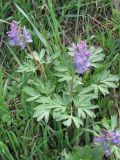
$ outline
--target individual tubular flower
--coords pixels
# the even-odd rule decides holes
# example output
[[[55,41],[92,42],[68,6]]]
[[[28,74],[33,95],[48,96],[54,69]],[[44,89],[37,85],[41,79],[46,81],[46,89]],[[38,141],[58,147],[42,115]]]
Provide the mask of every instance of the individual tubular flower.
[[[11,24],[10,28],[11,30],[7,32],[7,34],[9,38],[9,44],[12,46],[19,46],[23,49],[24,49],[26,45],[25,44],[25,43],[29,43],[33,41],[32,40],[30,33],[26,29],[24,26],[21,30],[20,28],[17,24],[16,20],[15,22],[14,20]]]
[[[117,145],[115,146],[120,146],[120,136],[119,132],[115,130],[116,131],[108,131],[104,130],[106,131],[99,136],[95,138],[94,137],[94,142],[99,143],[102,145],[105,152],[105,155],[108,157],[110,154],[110,150],[108,146],[110,144]]]
[[[91,65],[89,61],[90,52],[88,51],[86,41],[83,41],[79,44],[74,44],[73,42],[72,47],[70,50],[70,54],[74,57],[74,61],[76,69],[78,73],[82,74],[88,70],[89,70],[89,69]]]

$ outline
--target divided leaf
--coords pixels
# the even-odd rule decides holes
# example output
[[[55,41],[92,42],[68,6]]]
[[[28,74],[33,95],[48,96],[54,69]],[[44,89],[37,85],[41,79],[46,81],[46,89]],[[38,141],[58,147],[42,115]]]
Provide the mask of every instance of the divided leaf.
[[[93,81],[92,87],[93,87],[96,94],[100,91],[103,95],[109,94],[109,93],[108,89],[111,88],[116,88],[117,87],[116,82],[118,82],[119,78],[117,75],[111,75],[109,71],[105,71],[103,72],[102,72],[96,75],[92,78],[92,83]]]
[[[99,47],[96,49],[93,45],[92,47],[91,45],[90,50],[91,56],[90,54],[89,60],[92,66],[95,66],[93,67],[98,68],[100,65],[99,61],[102,61],[103,60],[105,56],[102,52],[103,52],[103,49]]]

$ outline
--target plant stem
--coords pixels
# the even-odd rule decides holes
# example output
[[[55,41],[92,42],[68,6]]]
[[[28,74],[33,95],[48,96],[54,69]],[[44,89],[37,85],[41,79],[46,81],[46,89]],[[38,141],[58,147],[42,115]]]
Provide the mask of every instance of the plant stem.
[[[74,79],[74,75],[72,75],[71,83],[70,88],[70,96],[72,99],[73,95],[73,91]]]
[[[43,67],[40,67],[39,63],[38,62],[31,49],[27,43],[25,41],[25,44],[29,52],[32,56],[34,61],[40,72],[43,76],[45,80],[46,81],[47,81],[47,77],[45,71]]]
[[[38,61],[34,55],[30,47],[22,35],[21,33],[21,37],[27,48],[30,54],[32,55],[34,62],[38,68],[40,72],[43,76],[45,80],[46,82],[47,80],[47,78],[44,68],[40,66],[40,63],[39,65]]]
[[[0,69],[0,107],[2,107],[3,103],[3,95],[2,97],[3,92],[2,94],[3,88],[3,76],[2,69]]]

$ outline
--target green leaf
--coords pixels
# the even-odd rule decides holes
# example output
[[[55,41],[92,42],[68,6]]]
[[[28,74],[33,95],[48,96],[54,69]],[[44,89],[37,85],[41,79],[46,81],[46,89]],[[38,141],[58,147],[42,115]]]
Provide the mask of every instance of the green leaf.
[[[117,126],[117,116],[113,115],[112,117],[111,115],[111,130],[115,130],[115,129]]]
[[[93,86],[87,86],[89,87],[84,87],[80,92],[80,94],[83,94],[81,95],[89,93],[94,90]]]
[[[27,61],[29,62],[25,62],[21,65],[19,67],[17,72],[34,72],[32,73],[36,72],[36,68],[35,64],[31,61]]]
[[[72,119],[70,118],[63,122],[64,125],[68,127],[71,126],[72,122]]]
[[[29,98],[28,97],[26,101],[29,101],[27,102],[32,101],[33,101],[39,98],[40,96],[41,95],[37,95],[33,96]]]
[[[55,76],[60,77],[58,81],[59,82],[63,82],[64,81],[69,82],[72,78],[69,73],[56,73]]]
[[[108,94],[109,93],[108,89],[111,88],[115,88],[117,87],[116,82],[118,82],[119,78],[117,75],[111,75],[109,71],[103,71],[97,74],[98,75],[93,76],[91,80],[92,84],[93,89],[94,87],[94,91],[97,95],[99,91],[104,95]]]
[[[29,87],[24,87],[23,91],[29,95],[32,96],[36,96],[36,94],[37,94],[33,88]]]
[[[41,121],[44,117],[45,119],[46,124],[47,123],[49,119],[50,109],[48,109],[42,108],[42,104],[35,112],[33,116],[35,118],[37,118],[37,121]]]
[[[43,59],[44,56],[46,51],[44,50],[46,49],[43,49],[39,52],[41,53],[39,53],[35,51],[32,52],[35,58],[39,63],[40,64],[45,63],[45,61]],[[28,57],[29,58],[33,59],[33,56],[29,54]]]
[[[54,67],[55,71],[60,72],[66,72],[67,70],[67,68],[65,66],[61,65],[57,65]]]
[[[34,111],[34,115],[33,117],[37,118],[38,121],[42,120],[44,117],[46,122],[47,120],[48,122],[50,112],[54,111],[52,112],[54,113],[53,117],[57,119],[55,120],[58,120],[57,117],[58,119],[57,115],[61,113],[64,113],[66,109],[66,105],[65,107],[62,99],[61,96],[60,96],[56,94],[51,98],[49,95],[48,97],[44,96],[39,97],[36,101],[37,103],[41,103],[36,107],[34,108],[35,112]],[[66,120],[66,117],[65,118]]]
[[[100,65],[98,62],[103,60],[105,56],[102,52],[104,50],[102,48],[98,47],[97,49],[93,46],[90,47],[90,52],[91,54],[89,58],[89,60],[92,66],[95,66],[93,67],[98,68]]]
[[[14,160],[14,159],[8,148],[6,144],[4,144],[1,140],[0,143],[0,156],[4,158],[7,157],[6,158],[10,160]],[[5,156],[5,157],[4,157],[4,156]]]
[[[93,118],[96,117],[95,113],[90,110],[86,109],[83,109],[89,117]]]
[[[77,117],[72,117],[72,119],[76,127],[79,128],[81,124],[82,126],[83,124],[83,122]]]
[[[106,86],[101,84],[101,85],[98,86],[98,88],[103,94],[104,95],[109,94],[109,92]]]

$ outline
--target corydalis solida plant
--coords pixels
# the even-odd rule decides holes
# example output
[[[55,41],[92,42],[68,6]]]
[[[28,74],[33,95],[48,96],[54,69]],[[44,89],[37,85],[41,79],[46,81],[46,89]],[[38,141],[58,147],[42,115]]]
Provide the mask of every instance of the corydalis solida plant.
[[[74,44],[72,44],[72,48],[70,49],[71,55],[72,56],[74,57],[74,61],[76,69],[79,74],[82,74],[86,72],[90,68],[91,64],[89,61],[89,57],[91,53],[89,52],[87,48],[87,44],[86,41],[83,41],[79,44],[72,43]]]
[[[96,105],[92,104],[92,100],[96,99],[97,98],[97,94],[92,92],[94,92],[94,86],[99,87],[95,82],[89,85],[90,89],[90,90],[81,86],[82,82],[82,77],[80,77],[71,73],[71,63],[67,66],[59,60],[57,56],[55,57],[52,55],[51,57],[49,54],[50,58],[44,60],[45,64],[49,63],[48,64],[52,63],[52,67],[54,64],[54,68],[50,68],[49,73],[49,74],[53,72],[53,69],[55,74],[51,74],[56,76],[56,81],[60,82],[58,83],[63,83],[62,86],[66,86],[60,89],[66,92],[66,93],[62,95],[60,95],[58,89],[58,85],[54,85],[53,79],[45,82],[43,79],[37,79],[36,83],[38,89],[41,85],[44,86],[42,92],[40,88],[38,95],[31,94],[29,95],[33,97],[32,98],[28,100],[31,101],[35,100],[35,101],[40,104],[35,108],[34,117],[36,117],[38,121],[42,120],[44,117],[47,123],[49,119],[49,115],[52,115],[55,120],[58,121],[62,121],[63,124],[69,127],[70,126],[71,126],[73,122],[77,128],[84,124],[82,119],[86,119],[86,115],[87,115],[92,118],[96,117],[95,116],[94,112],[92,110],[99,107]],[[97,64],[96,62],[103,60],[103,56],[101,48],[97,48],[90,46],[92,47],[90,51],[89,52],[86,42],[87,41],[83,41],[79,44],[73,44],[72,47],[71,51],[77,71],[78,73],[82,74],[86,72],[92,66],[96,66]],[[20,35],[18,34],[21,33],[24,40],[22,42],[29,51],[29,52],[32,56],[31,60],[34,60],[35,64],[36,64],[37,68],[35,66],[35,72],[38,68],[46,81],[47,79],[44,68],[40,65],[43,64],[41,60],[44,59],[44,53],[42,53],[42,59],[40,60],[39,60],[39,56],[41,53],[34,53],[30,48],[28,44],[30,39],[27,30],[22,31],[24,30],[17,25],[18,24],[13,24],[12,29],[8,34],[10,40],[15,40],[15,45],[21,46],[18,42],[22,40]],[[29,63],[28,62],[28,67],[26,70],[26,66],[23,65],[23,70],[19,71],[22,72],[26,72],[26,74],[31,71],[29,67]],[[25,91],[28,95],[31,90],[27,87]],[[68,82],[70,85],[70,91],[65,89],[67,89]],[[66,57],[65,62],[68,61],[68,57]],[[37,93],[38,92],[35,87],[35,93]],[[113,79],[112,81],[116,81],[116,78],[115,80]],[[46,56],[47,54],[49,52],[46,52]],[[92,94],[89,96],[90,92]],[[77,85],[78,91],[76,88]],[[78,89],[81,88],[81,91]],[[105,87],[107,88],[106,84]],[[54,61],[55,63],[52,62]]]
[[[47,80],[47,77],[45,71],[43,67],[40,67],[40,66],[37,60],[28,44],[29,43],[33,42],[33,40],[32,40],[30,32],[27,30],[25,26],[22,28],[20,28],[20,25],[19,27],[16,21],[12,21],[11,26],[10,24],[10,28],[11,30],[7,32],[7,34],[9,38],[9,44],[12,46],[19,46],[23,49],[25,49],[26,46],[27,48],[28,49],[30,54],[32,55],[34,62],[42,75],[43,75],[44,79]]]
[[[11,30],[7,32],[7,34],[9,38],[9,44],[12,46],[20,46],[23,50],[26,46],[25,42],[28,43],[29,43],[33,42],[31,36],[31,35],[28,30],[27,30],[25,26],[21,29],[17,24],[17,22],[16,21],[12,21],[11,26],[10,24],[10,28]]]
[[[56,81],[60,84],[62,84],[60,88],[63,93],[63,95],[61,91],[61,95],[58,89],[58,84],[54,85],[53,80],[53,79],[49,81],[50,85],[47,85],[47,89],[48,91],[45,90],[46,96],[43,95],[43,91],[39,94],[38,98],[34,97],[34,95],[32,95],[32,99],[36,98],[35,99],[38,104],[35,108],[34,117],[40,122],[43,118],[47,124],[49,120],[49,116],[52,116],[54,120],[59,121],[68,127],[74,124],[78,129],[81,125],[84,125],[84,120],[88,115],[91,119],[95,117],[94,109],[100,107],[97,105],[93,104],[93,101],[98,98],[98,94],[99,90],[100,92],[105,94],[105,92],[108,88],[107,84],[106,83],[110,84],[114,84],[114,81],[118,81],[118,77],[110,75],[107,71],[103,74],[103,72],[98,73],[100,74],[87,75],[94,79],[94,82],[92,79],[90,84],[86,82],[82,81],[83,77],[84,76],[79,76],[73,72],[74,67],[72,65],[72,71],[71,68],[71,64],[73,65],[71,62],[66,64],[67,61],[69,61],[68,56],[64,56],[64,61],[61,61],[57,56],[54,60],[55,63],[51,62],[54,67],[50,69],[50,73],[54,72],[54,76],[52,73],[52,78],[56,75]],[[103,59],[105,54],[101,54],[102,50],[100,47],[96,48],[97,47],[91,46],[89,47],[89,51],[85,41],[84,41],[79,44],[75,45],[71,48],[69,53],[72,57],[77,68],[77,73],[83,74],[84,73],[92,66],[97,69],[100,65],[99,65]],[[54,91],[50,94],[49,92],[51,89],[53,85]],[[29,87],[27,87],[24,91],[28,94]],[[78,55],[79,60],[77,61],[76,55]],[[44,87],[44,82],[40,82],[41,83]],[[33,89],[37,91],[33,85]],[[39,82],[38,83],[37,81],[38,85],[39,87]],[[99,84],[98,82],[99,79]],[[69,90],[68,88],[69,85]],[[98,89],[100,88],[101,90]]]

